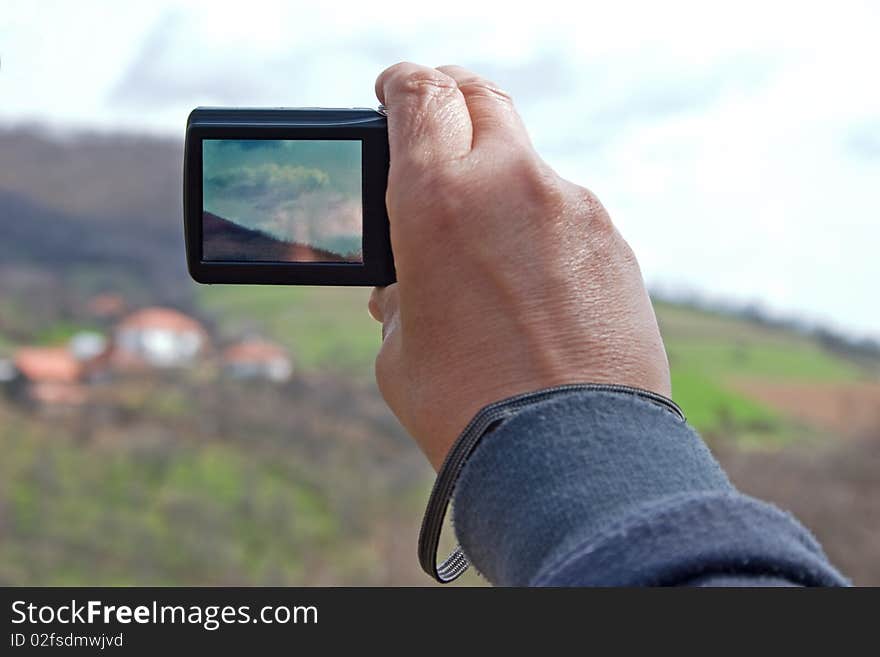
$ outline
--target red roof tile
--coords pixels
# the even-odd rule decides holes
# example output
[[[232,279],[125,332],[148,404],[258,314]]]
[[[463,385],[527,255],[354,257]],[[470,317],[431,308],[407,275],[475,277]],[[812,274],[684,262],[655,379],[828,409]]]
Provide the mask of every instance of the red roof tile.
[[[129,315],[118,324],[119,329],[138,329],[142,330],[159,328],[179,332],[193,331],[204,334],[205,330],[198,321],[174,309],[158,307],[149,307],[135,312]]]
[[[81,365],[67,349],[62,347],[23,347],[16,352],[13,359],[16,368],[30,381],[37,382],[72,383],[80,379],[82,372]]]
[[[266,362],[281,358],[285,359],[289,358],[287,351],[283,347],[268,341],[260,339],[247,339],[234,344],[226,348],[223,353],[223,361],[230,363],[259,363]]]

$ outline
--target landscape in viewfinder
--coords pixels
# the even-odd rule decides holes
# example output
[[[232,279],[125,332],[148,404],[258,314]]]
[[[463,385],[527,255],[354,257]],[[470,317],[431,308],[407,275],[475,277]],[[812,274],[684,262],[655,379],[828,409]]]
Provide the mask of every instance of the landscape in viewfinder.
[[[207,261],[330,262],[362,262],[361,145],[359,141],[323,140],[204,140],[203,145],[203,259]]]

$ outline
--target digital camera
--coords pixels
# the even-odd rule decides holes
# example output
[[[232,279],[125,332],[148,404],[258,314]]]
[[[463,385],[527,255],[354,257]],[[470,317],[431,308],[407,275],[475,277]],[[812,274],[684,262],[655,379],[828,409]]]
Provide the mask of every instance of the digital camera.
[[[184,221],[187,261],[190,274],[199,283],[382,286],[395,282],[395,275],[385,198],[389,161],[386,117],[382,109],[283,108],[269,109],[197,108],[189,116],[186,131],[184,166]]]

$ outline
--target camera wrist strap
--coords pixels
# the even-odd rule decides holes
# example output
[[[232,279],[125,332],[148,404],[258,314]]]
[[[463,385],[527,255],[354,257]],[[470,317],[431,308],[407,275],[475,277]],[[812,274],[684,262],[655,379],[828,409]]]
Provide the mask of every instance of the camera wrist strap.
[[[611,384],[567,384],[518,395],[490,404],[481,409],[462,432],[450,449],[439,471],[430,495],[422,522],[418,542],[418,556],[421,567],[430,576],[440,583],[448,583],[459,577],[468,568],[469,563],[460,546],[456,546],[452,553],[441,563],[437,563],[437,553],[444,520],[458,478],[467,460],[484,436],[496,428],[501,422],[527,407],[560,393],[588,391],[603,392],[621,392],[635,395],[663,407],[685,421],[685,417],[680,407],[673,401],[660,394],[630,386]]]

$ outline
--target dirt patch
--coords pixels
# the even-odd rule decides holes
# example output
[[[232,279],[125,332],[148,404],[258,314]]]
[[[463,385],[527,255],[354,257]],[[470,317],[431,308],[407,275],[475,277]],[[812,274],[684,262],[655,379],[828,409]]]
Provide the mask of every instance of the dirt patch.
[[[880,586],[880,489],[880,433],[844,441],[834,441],[822,448],[804,446],[788,448],[775,452],[741,451],[730,445],[714,444],[713,450],[735,485],[745,493],[773,503],[791,512],[816,535],[832,563],[857,585]]]
[[[717,441],[711,447],[734,483],[743,492],[768,501],[790,511],[817,536],[832,562],[857,585],[880,585],[880,468],[880,383],[783,382],[740,380],[732,384],[738,391],[796,421],[828,435],[845,439],[791,446],[775,451],[738,450],[733,446]]]
[[[773,382],[765,380],[741,380],[733,383],[734,388],[753,399],[775,409],[794,420],[841,436],[859,436],[874,435],[880,437],[880,382],[846,383],[814,382]]]

